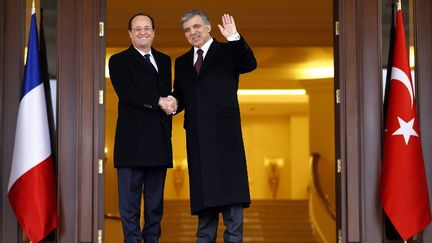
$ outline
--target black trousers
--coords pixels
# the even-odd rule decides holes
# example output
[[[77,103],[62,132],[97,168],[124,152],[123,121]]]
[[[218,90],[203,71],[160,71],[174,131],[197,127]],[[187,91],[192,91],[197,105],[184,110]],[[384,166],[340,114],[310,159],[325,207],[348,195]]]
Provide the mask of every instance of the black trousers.
[[[141,167],[139,168],[117,168],[119,203],[119,208],[122,225],[124,240],[125,243],[140,243],[143,238],[145,243],[158,243],[161,233],[161,227],[160,225],[163,213],[163,201],[164,187],[167,167]],[[141,231],[140,223],[141,213],[141,197],[144,197],[144,226]]]
[[[221,212],[223,217],[223,221],[225,226],[224,237],[224,243],[238,243],[242,242],[243,238],[243,205],[231,205],[218,208],[214,208],[206,209],[202,211],[198,214],[198,221],[197,238],[196,243],[215,243],[217,236],[217,231],[219,219],[219,212]]]

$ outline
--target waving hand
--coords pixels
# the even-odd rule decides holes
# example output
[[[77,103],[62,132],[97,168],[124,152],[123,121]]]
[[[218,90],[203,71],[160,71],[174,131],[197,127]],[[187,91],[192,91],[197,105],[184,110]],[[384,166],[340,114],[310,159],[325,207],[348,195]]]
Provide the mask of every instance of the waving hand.
[[[222,35],[226,38],[237,33],[234,18],[228,14],[224,14],[222,17],[222,25],[218,24],[218,26],[220,30]]]

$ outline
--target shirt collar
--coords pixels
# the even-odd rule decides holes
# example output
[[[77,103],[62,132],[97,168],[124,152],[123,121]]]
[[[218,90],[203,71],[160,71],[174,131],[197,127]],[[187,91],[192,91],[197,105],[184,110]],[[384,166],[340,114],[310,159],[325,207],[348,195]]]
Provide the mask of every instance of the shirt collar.
[[[203,51],[203,57],[205,57],[205,55],[206,55],[209,48],[213,41],[213,40],[212,36],[201,48],[194,47],[194,55],[196,55],[198,49],[204,50]]]
[[[150,54],[151,58],[153,56],[152,53],[151,48],[150,48],[148,53],[146,53],[138,49],[134,46],[135,49],[143,56],[146,54]]]

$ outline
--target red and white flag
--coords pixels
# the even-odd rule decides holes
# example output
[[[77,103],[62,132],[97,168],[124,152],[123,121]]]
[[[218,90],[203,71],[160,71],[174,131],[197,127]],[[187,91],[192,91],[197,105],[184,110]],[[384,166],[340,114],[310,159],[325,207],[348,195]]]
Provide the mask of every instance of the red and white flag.
[[[44,87],[41,76],[38,45],[38,37],[36,23],[36,17],[33,10],[31,23],[27,58],[17,121],[14,150],[8,189],[8,196],[10,203],[19,223],[28,237],[33,242],[39,242],[58,226],[56,184],[54,173],[47,114]]]
[[[391,72],[391,80],[389,86],[387,112],[385,122],[383,154],[380,189],[381,193],[381,199],[384,210],[390,220],[402,238],[406,240],[424,229],[431,221],[428,191],[420,135],[419,122],[416,107],[414,86],[412,81],[407,53],[402,13],[399,5],[397,12],[396,32],[394,40],[393,61]]]

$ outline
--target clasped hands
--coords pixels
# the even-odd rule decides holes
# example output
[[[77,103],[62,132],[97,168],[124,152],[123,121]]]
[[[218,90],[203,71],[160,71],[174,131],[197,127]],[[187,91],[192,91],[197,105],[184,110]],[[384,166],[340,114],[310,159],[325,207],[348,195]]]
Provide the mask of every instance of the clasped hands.
[[[170,95],[166,97],[160,97],[160,98],[158,103],[160,108],[168,115],[175,114],[177,110],[178,105],[177,104],[177,99]]]

